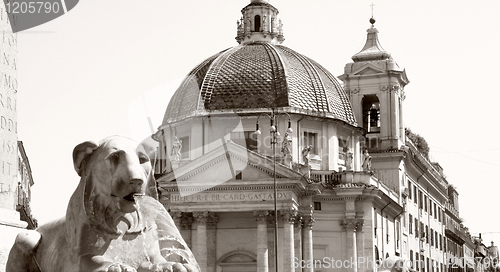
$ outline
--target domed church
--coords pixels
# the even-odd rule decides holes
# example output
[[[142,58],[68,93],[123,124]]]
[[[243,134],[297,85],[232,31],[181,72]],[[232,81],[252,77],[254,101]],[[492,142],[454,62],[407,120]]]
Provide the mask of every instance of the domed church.
[[[373,264],[387,253],[391,256],[400,255],[399,217],[404,211],[403,185],[397,180],[384,180],[374,176],[372,160],[378,148],[390,149],[401,157],[404,140],[399,121],[387,123],[392,118],[399,119],[401,100],[389,111],[385,101],[403,98],[403,88],[408,82],[405,73],[380,46],[375,28],[369,28],[366,47],[352,58],[354,62],[347,65],[341,82],[317,62],[283,45],[285,39],[278,9],[265,0],[253,0],[241,10],[242,16],[237,22],[236,46],[218,52],[204,60],[187,75],[169,102],[162,124],[154,137],[160,144],[156,172],[162,202],[169,211],[204,272],[259,271],[374,271]],[[390,96],[380,96],[377,80],[389,85]],[[377,220],[382,221],[382,235],[393,239],[377,240]]]

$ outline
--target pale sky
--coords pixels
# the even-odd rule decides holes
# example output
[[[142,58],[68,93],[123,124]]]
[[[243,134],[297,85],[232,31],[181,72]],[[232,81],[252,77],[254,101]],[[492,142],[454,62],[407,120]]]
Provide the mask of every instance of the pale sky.
[[[19,47],[18,58],[18,131],[29,158],[34,180],[32,210],[40,223],[64,216],[68,200],[80,180],[73,168],[71,156],[74,146],[86,140],[99,140],[111,135],[125,135],[140,141],[151,133],[146,116],[150,114],[155,130],[160,125],[170,97],[184,76],[200,62],[218,52],[236,45],[236,22],[241,16],[240,10],[251,0],[218,0],[152,1],[107,0],[103,1],[82,1],[67,14],[50,22],[18,34]],[[457,186],[460,196],[460,214],[473,235],[482,232],[486,246],[493,239],[500,243],[500,220],[496,214],[499,185],[500,143],[496,138],[499,111],[500,91],[497,83],[500,41],[497,28],[500,0],[413,1],[349,0],[270,0],[271,4],[278,8],[284,25],[285,46],[313,59],[337,76],[342,75],[344,66],[364,46],[371,13],[370,3],[375,3],[374,15],[382,47],[389,52],[400,66],[406,69],[410,84],[405,87],[406,97],[404,105],[405,125],[424,137],[430,145],[432,159],[441,164],[449,182]]]

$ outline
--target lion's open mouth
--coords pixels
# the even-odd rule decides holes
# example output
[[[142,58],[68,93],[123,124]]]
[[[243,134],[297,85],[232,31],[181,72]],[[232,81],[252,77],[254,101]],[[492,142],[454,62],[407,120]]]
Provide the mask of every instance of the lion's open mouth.
[[[140,196],[144,196],[144,194],[142,193],[133,193],[129,194],[122,198],[128,201],[133,202],[135,201],[135,197]]]

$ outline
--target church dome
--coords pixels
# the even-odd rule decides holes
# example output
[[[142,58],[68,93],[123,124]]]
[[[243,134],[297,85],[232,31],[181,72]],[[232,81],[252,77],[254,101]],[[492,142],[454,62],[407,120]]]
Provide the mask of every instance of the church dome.
[[[263,0],[252,0],[251,4],[242,9],[242,17],[237,23],[237,35],[236,40],[241,44],[222,51],[204,60],[187,75],[171,99],[163,119],[163,126],[192,117],[231,111],[246,114],[279,108],[288,112],[335,119],[343,121],[351,125],[357,126],[348,96],[337,78],[316,62],[309,58],[281,44],[284,40],[281,20],[277,19],[278,10]]]
[[[352,125],[356,123],[348,97],[337,78],[316,62],[284,46],[263,42],[255,42],[236,46],[215,54],[201,63],[191,71],[183,81],[173,96],[167,108],[163,121],[163,125],[194,116],[204,116],[213,111],[236,110],[252,110],[290,107],[291,112],[303,113],[333,118],[341,120]]]

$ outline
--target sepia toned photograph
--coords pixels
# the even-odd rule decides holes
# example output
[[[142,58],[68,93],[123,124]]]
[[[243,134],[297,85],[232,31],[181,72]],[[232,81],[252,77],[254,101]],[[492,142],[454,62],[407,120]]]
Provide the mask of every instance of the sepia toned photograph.
[[[496,81],[500,59],[500,37],[496,32],[500,2],[493,0],[428,1],[394,0],[215,0],[157,1],[101,0],[3,0],[0,4],[0,272],[464,272],[499,272],[500,218],[497,214],[500,164],[500,143],[496,140],[500,94]]]

